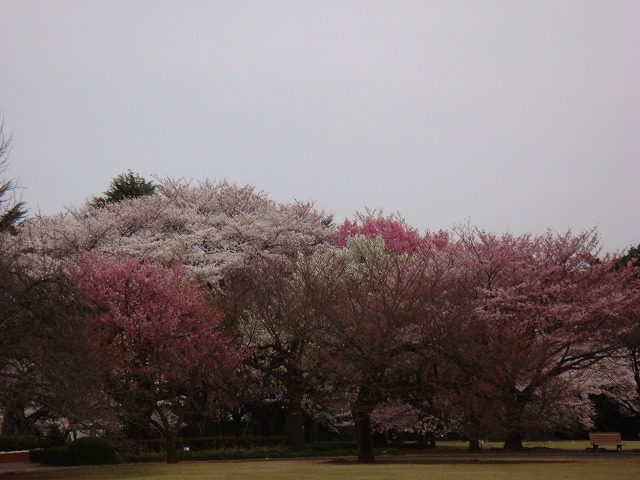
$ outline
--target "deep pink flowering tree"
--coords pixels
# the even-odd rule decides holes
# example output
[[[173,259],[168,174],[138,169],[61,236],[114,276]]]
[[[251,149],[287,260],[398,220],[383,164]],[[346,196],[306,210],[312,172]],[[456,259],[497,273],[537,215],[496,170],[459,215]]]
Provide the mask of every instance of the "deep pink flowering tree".
[[[86,299],[93,312],[92,319],[96,327],[93,341],[104,373],[106,393],[111,397],[114,406],[129,420],[146,426],[150,425],[167,437],[167,462],[177,462],[176,436],[191,408],[195,395],[203,386],[223,382],[233,374],[243,356],[233,341],[220,327],[219,315],[206,300],[200,288],[181,266],[165,268],[146,260],[140,261],[127,258],[113,259],[93,254],[85,254],[80,257],[74,276],[75,284]]]
[[[371,212],[366,214],[358,214],[354,220],[346,220],[338,229],[337,246],[343,248],[347,246],[348,239],[356,235],[360,235],[369,240],[378,237],[384,241],[386,249],[391,253],[400,254],[413,254],[427,247],[444,248],[448,243],[448,234],[443,231],[433,233],[429,232],[423,235],[415,228],[410,225],[399,215],[384,216],[380,213]]]

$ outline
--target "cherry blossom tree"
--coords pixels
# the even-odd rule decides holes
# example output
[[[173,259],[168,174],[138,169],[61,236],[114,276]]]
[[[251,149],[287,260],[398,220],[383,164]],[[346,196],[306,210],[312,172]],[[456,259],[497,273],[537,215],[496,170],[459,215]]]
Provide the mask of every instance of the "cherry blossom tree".
[[[350,237],[360,235],[367,239],[381,238],[385,244],[385,248],[390,252],[398,254],[405,253],[415,253],[425,248],[434,247],[438,249],[444,248],[448,242],[448,234],[443,231],[421,235],[418,230],[411,226],[399,215],[384,216],[381,212],[372,211],[365,214],[359,213],[354,220],[347,220],[338,228],[337,245],[342,248],[346,247]]]
[[[27,212],[16,193],[17,187],[13,181],[3,180],[0,184],[0,410],[2,421],[1,434],[42,434],[51,422],[63,419],[66,424],[81,424],[90,429],[90,420],[95,418],[95,407],[100,401],[100,393],[95,382],[93,364],[80,304],[74,290],[68,281],[63,263],[52,259],[49,253],[35,247],[30,237],[22,234],[23,218]],[[0,124],[0,173],[4,173],[8,163],[7,158],[9,142],[4,136]],[[85,392],[81,397],[75,394],[79,391]]]
[[[638,307],[630,312],[630,320],[632,324],[631,331],[623,339],[624,348],[622,354],[623,358],[626,360],[627,372],[625,376],[633,378],[633,388],[628,391],[635,390],[635,394],[631,400],[628,396],[621,397],[626,399],[623,402],[626,409],[640,416],[640,304]],[[640,245],[630,248],[622,258],[622,263],[626,268],[633,267],[636,276],[640,277]],[[638,288],[637,284],[634,288]]]
[[[244,267],[248,259],[257,255],[267,258],[294,257],[301,252],[309,252],[333,239],[334,229],[330,224],[330,217],[316,210],[309,203],[297,202],[286,204],[276,203],[251,187],[241,187],[225,182],[213,183],[209,182],[191,183],[166,179],[156,183],[156,195],[133,198],[105,204],[98,208],[90,203],[78,208],[69,208],[66,212],[51,216],[38,215],[23,223],[19,231],[21,253],[27,261],[36,266],[45,261],[62,269],[81,252],[90,251],[113,258],[128,257],[138,259],[147,258],[165,265],[181,263],[215,296],[218,303],[224,302],[223,297],[230,295],[228,274]],[[234,324],[235,311],[227,310],[228,324]]]
[[[437,418],[427,413],[423,410],[412,405],[398,400],[387,400],[376,408],[372,415],[373,429],[380,433],[401,435],[405,433],[416,435],[417,438],[425,441],[429,438],[431,447],[435,446],[435,432],[444,430],[442,422]]]
[[[111,259],[94,254],[84,254],[80,258],[74,277],[76,286],[84,295],[92,308],[96,334],[94,340],[105,379],[104,389],[118,409],[130,420],[143,424],[150,424],[167,438],[167,462],[177,462],[175,438],[190,411],[195,395],[205,384],[214,385],[233,375],[243,355],[234,342],[220,327],[220,317],[205,299],[199,287],[181,266],[166,268],[153,264],[149,260]]]
[[[638,302],[638,290],[629,287],[636,282],[630,269],[617,268],[613,259],[597,260],[598,237],[594,231],[573,236],[571,232],[561,235],[551,232],[537,236],[496,235],[476,229],[459,229],[457,246],[465,268],[464,277],[477,306],[470,321],[477,321],[485,326],[487,334],[484,340],[485,360],[492,368],[480,370],[482,381],[499,395],[503,406],[507,448],[522,449],[523,421],[526,408],[541,394],[542,390],[569,372],[588,368],[609,355],[620,338],[628,333],[631,326],[626,313]]]
[[[601,366],[598,377],[601,382],[602,392],[622,407],[623,411],[631,415],[640,415],[640,305],[636,309],[629,311],[629,321],[632,325],[630,332],[621,338],[620,346]],[[632,267],[636,275],[640,277],[640,245],[628,249],[620,260],[620,267],[628,268]]]
[[[318,245],[331,241],[335,231],[329,226],[330,218],[322,212],[315,210],[312,204],[300,202],[283,204],[272,201],[263,193],[248,186],[240,187],[227,182],[190,184],[183,180],[161,180],[155,185],[157,194],[109,203],[98,209],[89,203],[79,208],[70,208],[64,213],[51,216],[38,216],[28,222],[21,231],[25,237],[43,245],[33,245],[36,249],[45,248],[53,258],[69,258],[83,251],[91,251],[109,256],[126,256],[139,259],[148,258],[166,265],[180,261],[213,292],[220,293],[224,288],[224,278],[228,272],[243,265],[247,257],[259,253],[270,256],[291,255],[312,250]]]
[[[326,379],[349,404],[358,435],[359,461],[374,462],[372,443],[373,413],[384,402],[401,402],[420,412],[419,417],[454,425],[475,441],[488,434],[505,435],[507,448],[521,448],[523,433],[542,427],[531,421],[549,415],[546,429],[575,417],[582,421],[590,414],[583,401],[557,403],[561,391],[582,392],[580,375],[637,337],[638,275],[610,258],[598,259],[597,234],[498,235],[470,227],[422,235],[398,216],[367,213],[332,229],[328,216],[306,203],[278,204],[250,187],[240,187],[224,182],[190,184],[184,181],[162,180],[156,186],[157,194],[94,207],[91,203],[55,216],[39,216],[21,223],[17,236],[21,258],[35,269],[44,264],[62,267],[82,251],[91,251],[97,256],[83,257],[77,282],[92,303],[101,335],[111,332],[112,344],[100,337],[101,351],[126,346],[122,357],[133,356],[128,363],[150,366],[156,358],[176,367],[175,378],[160,369],[131,373],[121,364],[108,365],[113,388],[108,389],[115,404],[125,404],[126,385],[146,386],[134,390],[137,406],[147,401],[144,417],[168,436],[174,436],[195,391],[218,381],[200,372],[221,370],[197,367],[168,347],[191,337],[179,329],[198,324],[192,317],[207,318],[204,339],[233,352],[215,314],[200,315],[206,307],[191,278],[195,277],[224,307],[226,327],[238,329],[254,353],[248,364],[272,380],[291,417],[292,446],[299,447],[302,405],[310,399],[314,378]],[[168,339],[158,352],[152,348],[158,338],[147,337],[154,328]],[[94,278],[107,287],[102,297],[83,278]],[[151,328],[152,320],[165,317],[185,320]],[[166,379],[171,379],[162,396],[148,394]],[[124,309],[119,298],[140,298]],[[196,346],[175,348],[202,353],[199,339]],[[218,360],[225,356],[215,348],[208,351]],[[186,309],[174,314],[172,300]],[[107,322],[129,318],[116,328]],[[178,302],[177,290],[192,304]],[[136,337],[148,339],[143,343],[127,344]],[[134,279],[121,287],[117,278]],[[150,270],[148,282],[139,270]],[[156,264],[185,266],[159,268]]]
[[[67,423],[90,425],[101,398],[89,344],[87,337],[88,333],[76,293],[68,281],[65,271],[35,252],[31,253],[31,260],[38,258],[38,262],[26,261],[20,237],[5,231],[0,233],[0,408],[2,415],[1,434],[41,434],[46,428],[46,422],[65,418]]]
[[[276,384],[270,398],[281,398],[287,413],[286,427],[291,450],[301,450],[304,442],[304,404],[316,403],[320,393],[323,389],[318,376],[318,338],[320,334],[321,317],[318,313],[318,304],[329,296],[328,285],[320,280],[327,275],[325,263],[316,261],[316,257],[300,255],[293,258],[266,258],[259,256],[248,259],[247,264],[232,277],[229,290],[234,294],[228,296],[237,311],[236,325],[246,345],[252,353],[246,362],[248,366],[261,372],[264,384]]]
[[[389,398],[399,397],[402,384],[397,381],[399,376],[416,363],[415,356],[421,357],[432,335],[428,332],[433,318],[433,305],[438,303],[437,297],[442,293],[441,273],[432,258],[436,248],[431,248],[411,229],[401,224],[394,225],[382,220],[383,235],[373,235],[369,238],[358,233],[347,238],[347,248],[330,250],[319,254],[330,267],[333,296],[333,302],[324,306],[324,322],[325,364],[333,370],[341,388],[347,389],[351,398],[350,407],[356,431],[359,463],[370,463],[375,461],[372,438],[373,428],[372,415],[377,406]],[[390,233],[391,248],[387,248],[384,234]]]

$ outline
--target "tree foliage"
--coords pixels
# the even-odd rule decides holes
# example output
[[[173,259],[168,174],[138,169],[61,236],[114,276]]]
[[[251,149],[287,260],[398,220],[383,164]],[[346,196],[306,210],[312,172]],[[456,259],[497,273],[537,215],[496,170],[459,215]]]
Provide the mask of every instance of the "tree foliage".
[[[322,283],[325,265],[315,261],[313,256],[298,255],[294,257],[267,258],[259,256],[248,259],[246,266],[238,271],[228,286],[229,298],[234,304],[233,310],[237,310],[236,325],[252,355],[247,360],[247,366],[260,372],[266,383],[274,385],[268,398],[281,400],[287,413],[287,432],[292,450],[302,450],[304,439],[304,415],[312,413],[308,407],[317,408],[325,399],[322,394],[327,392],[321,380],[318,351],[322,317],[319,312],[322,299],[327,297],[326,285]],[[259,398],[256,402],[264,402],[266,398]]]
[[[469,226],[446,232],[419,232],[398,215],[364,214],[333,228],[328,216],[307,203],[276,203],[257,190],[223,182],[194,184],[164,179],[156,186],[157,194],[74,208],[56,216],[38,216],[21,223],[15,235],[4,235],[9,273],[15,259],[36,278],[49,278],[47,272],[61,272],[81,254],[78,273],[62,305],[73,305],[75,287],[88,299],[100,367],[103,393],[125,420],[154,428],[171,440],[196,409],[230,391],[243,405],[230,412],[237,427],[245,413],[270,412],[272,418],[285,418],[292,448],[302,447],[303,419],[338,419],[350,415],[357,433],[359,461],[374,462],[372,430],[411,429],[409,417],[422,436],[437,428],[457,432],[476,442],[485,437],[504,439],[507,447],[520,448],[525,434],[587,428],[592,413],[587,394],[597,390],[595,368],[611,364],[623,370],[609,369],[610,377],[624,378],[617,389],[635,386],[625,355],[636,353],[640,304],[639,275],[632,265],[638,251],[631,250],[623,262],[599,256],[596,232],[532,235],[500,235]],[[239,375],[234,369],[242,355],[228,337],[232,331],[250,351]],[[5,320],[14,316],[14,290],[8,289]],[[212,310],[206,300],[214,299],[220,310]],[[11,273],[1,277],[11,286]]]
[[[557,234],[552,232],[537,236],[494,235],[474,228],[458,231],[457,255],[462,261],[464,277],[471,300],[477,307],[467,322],[478,324],[484,334],[474,347],[482,350],[480,355],[491,367],[476,369],[477,377],[502,405],[507,447],[521,448],[523,433],[522,419],[528,406],[537,400],[547,387],[567,373],[588,368],[609,355],[633,327],[628,315],[638,305],[638,291],[634,286],[637,280],[629,269],[616,268],[616,260],[608,258],[598,260],[595,254],[598,241],[595,232]]]
[[[127,173],[123,173],[115,177],[111,182],[109,188],[105,191],[101,197],[94,197],[90,204],[96,207],[102,207],[109,203],[116,203],[128,199],[132,199],[156,194],[156,187],[152,181],[147,181],[137,173],[135,174],[129,169]]]
[[[379,237],[383,240],[388,251],[399,254],[404,253],[414,253],[426,247],[433,246],[439,249],[443,248],[448,242],[448,235],[443,231],[421,235],[418,230],[411,226],[399,215],[384,216],[381,212],[369,212],[365,214],[358,214],[354,220],[347,219],[338,227],[337,246],[343,248],[347,246],[348,239],[356,235],[361,235],[368,239]]]
[[[333,230],[325,225],[326,215],[314,209],[312,204],[299,202],[282,204],[270,200],[265,194],[247,186],[240,187],[227,182],[191,184],[182,181],[164,180],[157,185],[158,195],[141,197],[117,203],[110,203],[99,209],[89,205],[54,216],[38,216],[21,231],[23,235],[39,243],[55,257],[69,257],[86,250],[109,255],[123,255],[135,258],[146,257],[164,264],[180,261],[204,282],[209,289],[218,293],[223,290],[224,279],[228,272],[241,267],[249,256],[259,253],[270,256],[288,256],[313,250],[317,245],[328,242],[332,238]]]
[[[438,250],[428,236],[423,237],[397,218],[363,218],[361,227],[351,222],[344,223],[341,235],[345,236],[346,247],[318,253],[327,265],[325,269],[329,274],[323,287],[330,288],[332,301],[324,304],[323,309],[325,334],[323,338],[326,365],[332,369],[340,387],[350,392],[350,407],[357,434],[359,462],[374,462],[372,436],[373,430],[372,415],[375,409],[390,397],[401,397],[406,393],[398,380],[413,366],[421,364],[421,356],[429,354],[429,347],[434,341],[434,312],[445,296],[445,278],[437,261]]]
[[[25,245],[20,242],[20,237],[5,232],[0,234],[0,406],[3,414],[2,434],[41,434],[48,419],[64,417],[69,424],[87,423],[93,416],[100,395],[96,388],[98,375],[93,366],[82,309],[74,290],[68,282],[64,269],[33,251],[28,262],[23,252]],[[76,395],[81,390],[84,395]]]
[[[623,411],[631,415],[640,415],[640,307],[628,315],[632,328],[623,338],[619,349],[606,359],[600,367],[600,379],[602,383],[602,393],[615,403],[621,407]],[[628,249],[620,259],[620,268],[631,268],[635,275],[640,277],[640,245]]]
[[[96,330],[95,345],[105,380],[104,390],[113,400],[113,404],[128,419],[143,425],[151,425],[168,438],[168,461],[176,462],[175,438],[191,410],[196,392],[206,383],[215,384],[233,376],[235,370],[242,357],[233,340],[220,328],[220,317],[204,297],[202,292],[182,267],[162,268],[147,260],[111,259],[96,255],[86,254],[81,257],[78,269],[74,274],[75,283],[94,309],[94,322]]]
[[[629,248],[626,253],[622,257],[620,262],[624,265],[630,265],[636,267],[640,267],[640,244]]]
[[[13,180],[1,180],[0,185],[0,410],[2,414],[1,434],[41,434],[48,420],[62,416],[70,423],[82,422],[91,417],[96,398],[95,381],[80,305],[65,275],[64,262],[54,261],[22,235],[23,219],[27,212],[17,193],[18,188]],[[6,138],[0,124],[0,175],[7,170],[10,139]],[[84,396],[73,395],[74,390],[86,392]]]

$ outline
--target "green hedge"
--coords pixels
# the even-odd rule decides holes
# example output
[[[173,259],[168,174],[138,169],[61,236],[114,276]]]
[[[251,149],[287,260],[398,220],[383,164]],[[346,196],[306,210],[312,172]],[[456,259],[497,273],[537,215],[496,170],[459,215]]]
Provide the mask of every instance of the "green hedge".
[[[355,450],[357,446],[356,442],[336,441],[327,441],[325,442],[314,442],[306,443],[304,447],[305,450],[308,450],[320,452],[326,452],[338,450]]]
[[[222,449],[195,451],[178,451],[178,457],[180,461],[188,460],[197,461],[228,460],[241,460],[271,458],[296,458],[353,456],[357,454],[356,448],[347,446],[340,448],[340,445],[325,445],[320,448],[313,448],[317,444],[310,444],[309,448],[305,447],[302,451],[292,451],[287,448],[236,449]],[[166,453],[141,453],[140,454],[126,453],[118,455],[119,461],[125,463],[148,462],[161,462],[166,460]],[[376,454],[401,455],[401,450],[394,448],[376,449]]]
[[[250,438],[246,437],[219,437],[199,437],[177,438],[177,444],[178,448],[190,447],[188,449],[197,451],[202,450],[225,449],[250,449],[283,446],[286,442],[286,438],[281,436],[261,437]]]
[[[65,465],[69,465],[68,446],[64,445],[65,446],[52,447],[43,449],[31,450],[30,453],[30,462],[39,463],[47,465],[54,465],[58,466]]]
[[[115,451],[111,443],[104,439],[96,437],[84,437],[76,440],[68,445],[68,451],[69,461],[71,465],[99,465],[115,463]]]
[[[18,451],[25,450],[30,450],[41,446],[40,442],[37,437],[30,435],[16,435],[12,436],[0,436],[0,452]]]
[[[176,442],[178,449],[181,450],[186,447],[193,451],[221,449],[235,450],[236,449],[250,449],[285,446],[286,442],[286,438],[282,436],[260,437],[251,438],[249,437],[232,437],[210,436],[208,437],[179,437]],[[157,452],[164,451],[165,447],[165,438],[157,438],[140,441],[137,445],[151,452]]]
[[[149,452],[136,454],[128,452],[115,454],[109,443],[101,439],[91,438],[82,438],[66,446],[35,450],[31,452],[31,461],[51,465],[82,465],[112,463],[162,462],[166,460],[166,452]],[[356,456],[355,444],[349,443],[331,442],[308,444],[303,451],[292,451],[288,448],[224,449],[193,451],[178,451],[178,457],[180,461],[189,460],[240,460],[270,458],[327,457],[346,456]],[[402,453],[399,449],[393,448],[376,449],[376,454],[398,455]],[[98,449],[101,453],[95,453]]]
[[[48,465],[98,465],[116,463],[116,456],[115,451],[111,443],[104,439],[93,437],[82,437],[69,444],[61,446],[34,450],[30,450],[30,458],[31,462],[40,463]]]

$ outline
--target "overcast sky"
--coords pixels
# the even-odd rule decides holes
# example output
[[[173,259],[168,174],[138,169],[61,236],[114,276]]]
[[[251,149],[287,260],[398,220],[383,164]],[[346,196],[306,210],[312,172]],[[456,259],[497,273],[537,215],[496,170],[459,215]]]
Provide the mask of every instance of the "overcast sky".
[[[615,0],[327,1],[272,1],[0,0],[0,107],[6,132],[13,135],[9,176],[20,180],[29,209],[50,214],[104,192],[113,177],[129,169],[144,176],[225,179],[238,184],[252,184],[277,201],[308,200],[342,220],[367,207],[401,214],[418,229],[441,229],[469,221],[492,231],[520,233],[598,227],[605,251],[622,250],[640,241],[640,1]]]

